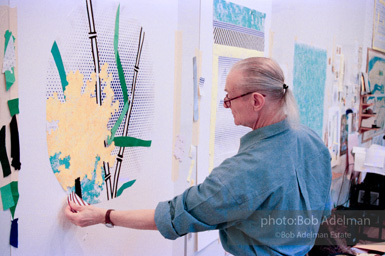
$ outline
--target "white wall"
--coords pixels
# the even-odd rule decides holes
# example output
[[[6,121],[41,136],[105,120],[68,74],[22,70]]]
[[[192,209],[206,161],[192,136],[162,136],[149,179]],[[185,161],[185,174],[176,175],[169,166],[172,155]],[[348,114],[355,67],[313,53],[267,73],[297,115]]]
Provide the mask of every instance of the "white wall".
[[[103,226],[84,228],[77,228],[64,221],[61,215],[65,194],[53,174],[49,163],[45,131],[46,127],[45,96],[47,67],[52,43],[56,38],[55,28],[64,22],[73,7],[79,5],[79,1],[31,0],[11,0],[11,7],[16,6],[18,10],[19,89],[20,107],[19,123],[22,167],[19,177],[20,200],[15,214],[19,219],[19,248],[11,250],[8,245],[9,228],[6,226],[10,218],[9,212],[0,212],[0,255],[39,255],[184,255],[185,238],[172,242],[166,240],[157,232],[139,231],[120,228],[108,229]],[[141,180],[121,197],[109,202],[101,203],[102,207],[120,209],[154,208],[159,201],[170,199],[174,194],[178,194],[185,189],[189,162],[181,163],[179,179],[175,182],[171,182],[172,129],[174,65],[174,34],[177,29],[184,31],[184,38],[182,96],[185,100],[182,106],[182,129],[186,138],[190,138],[192,114],[192,85],[192,60],[195,48],[199,47],[203,52],[202,76],[206,78],[205,95],[201,107],[201,142],[198,154],[198,167],[200,173],[205,173],[208,166],[208,139],[212,58],[211,54],[212,40],[212,28],[201,24],[210,24],[210,11],[204,8],[209,0],[184,1],[180,0],[156,1],[146,0],[130,1],[126,0],[120,2],[146,29],[146,36],[154,57],[155,97],[155,111],[153,144],[150,152],[153,159],[142,173]],[[335,44],[341,45],[347,60],[353,59],[353,49],[356,42],[363,47],[363,63],[366,59],[366,47],[370,46],[373,5],[372,1],[359,0],[350,1],[314,0],[272,0],[271,30],[274,34],[273,40],[267,46],[271,48],[272,56],[284,67],[289,85],[293,80],[292,76],[295,41],[326,49],[329,58]],[[258,1],[252,0],[232,1],[258,10]],[[189,255],[196,240],[187,241]],[[345,168],[343,159],[336,171]],[[117,5],[120,1],[115,0],[108,3]],[[0,1],[1,5],[10,1]],[[270,31],[265,31],[268,38]]]
[[[48,61],[51,56],[50,50],[57,33],[56,28],[72,18],[68,16],[77,5],[85,5],[85,1],[15,1],[10,4],[18,8],[18,14],[19,80],[20,115],[19,122],[22,169],[19,178],[19,188],[20,198],[15,217],[19,217],[19,249],[12,248],[12,255],[160,255],[171,255],[172,242],[164,239],[158,232],[137,231],[121,228],[108,229],[103,225],[86,228],[78,228],[63,220],[62,211],[65,194],[52,172],[48,156],[46,138],[46,98],[45,93]],[[140,182],[128,190],[119,198],[109,202],[100,203],[100,207],[119,209],[155,208],[159,201],[170,199],[173,194],[173,184],[171,180],[171,135],[172,111],[174,52],[174,33],[177,28],[177,0],[165,3],[150,1],[112,1],[103,4],[115,5],[117,9],[118,4],[142,24],[146,31],[146,39],[153,57],[153,69],[155,81],[155,105],[160,107],[155,109],[155,115],[153,131],[153,144],[149,151],[152,159],[141,172]],[[8,239],[9,229],[1,227],[1,241]],[[0,212],[2,220],[9,217],[9,212]],[[98,1],[94,1],[95,9]]]

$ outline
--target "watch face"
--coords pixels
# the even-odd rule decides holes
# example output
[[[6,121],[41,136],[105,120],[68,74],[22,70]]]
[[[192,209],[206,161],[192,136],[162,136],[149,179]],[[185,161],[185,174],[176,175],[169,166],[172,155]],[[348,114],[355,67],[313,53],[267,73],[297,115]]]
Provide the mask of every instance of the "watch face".
[[[105,226],[109,228],[113,228],[115,226],[111,223],[105,223]]]

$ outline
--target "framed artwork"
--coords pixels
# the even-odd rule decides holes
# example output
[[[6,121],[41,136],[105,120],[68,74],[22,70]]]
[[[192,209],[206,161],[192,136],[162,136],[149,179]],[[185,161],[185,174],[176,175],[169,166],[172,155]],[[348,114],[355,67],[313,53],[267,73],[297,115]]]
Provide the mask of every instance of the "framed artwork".
[[[373,104],[370,108],[372,112],[376,114],[376,118],[375,125],[380,128],[376,130],[371,130],[364,132],[362,138],[363,142],[370,140],[374,137],[380,135],[384,133],[385,123],[385,53],[368,48],[367,57],[367,66],[366,70],[368,75],[368,83],[369,93],[372,96],[368,96],[366,103]]]

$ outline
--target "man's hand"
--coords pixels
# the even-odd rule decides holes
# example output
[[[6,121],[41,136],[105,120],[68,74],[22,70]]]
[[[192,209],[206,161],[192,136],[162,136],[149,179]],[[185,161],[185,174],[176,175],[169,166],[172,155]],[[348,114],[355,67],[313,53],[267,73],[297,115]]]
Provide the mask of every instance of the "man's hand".
[[[70,202],[69,203],[71,204],[66,207],[65,212],[66,217],[74,224],[81,227],[85,227],[97,224],[104,223],[105,219],[106,209],[98,208],[90,205],[88,206],[80,206],[74,203]],[[71,209],[76,211],[76,213],[72,212]]]

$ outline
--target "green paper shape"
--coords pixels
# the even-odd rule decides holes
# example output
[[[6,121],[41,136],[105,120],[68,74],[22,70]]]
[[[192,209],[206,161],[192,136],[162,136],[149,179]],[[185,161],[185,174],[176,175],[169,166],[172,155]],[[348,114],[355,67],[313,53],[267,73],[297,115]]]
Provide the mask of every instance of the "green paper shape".
[[[117,131],[126,114],[128,110],[130,103],[128,102],[126,102],[124,106],[120,115],[115,124],[111,130],[111,138],[109,135],[107,139],[107,144],[110,145],[114,139],[116,131]]]
[[[18,186],[18,181],[14,181],[10,183],[11,187],[12,196],[15,204],[14,206],[10,207],[10,211],[12,215],[12,219],[14,219],[14,215],[15,211],[18,201],[19,197]]]
[[[10,111],[10,115],[13,116],[17,114],[19,114],[19,98],[14,98],[16,99],[12,99],[8,101],[8,106]]]
[[[5,43],[4,54],[5,54],[11,35],[12,37],[12,32],[11,32],[8,30],[7,30],[4,35],[5,39]],[[13,39],[15,39],[14,36]]]
[[[120,4],[119,4],[116,15],[115,27],[114,42],[114,50],[115,56],[118,72],[120,82],[123,95],[124,103],[127,103],[128,101],[127,87],[124,75],[123,67],[122,66],[119,53],[118,51],[119,31],[119,22],[120,8]]]
[[[9,209],[14,206],[15,206],[15,203],[13,198],[11,184],[8,184],[0,188],[2,202],[3,206],[3,210],[5,210]]]
[[[57,44],[55,40],[51,49],[51,52],[53,56],[56,66],[58,70],[61,81],[62,86],[63,90],[63,95],[68,83],[66,76],[66,72],[65,71],[64,66],[60,52]],[[65,99],[65,94],[64,97]]]
[[[133,180],[128,182],[127,182],[122,185],[117,192],[117,197],[119,197],[125,189],[126,189],[132,186],[136,181],[137,180]]]
[[[115,146],[124,147],[150,147],[152,142],[151,140],[147,141],[139,139],[132,137],[128,137],[116,137],[114,138]]]
[[[14,83],[15,81],[14,67],[12,67],[12,72],[8,70],[7,69],[4,73],[6,82],[6,91],[8,91]]]

